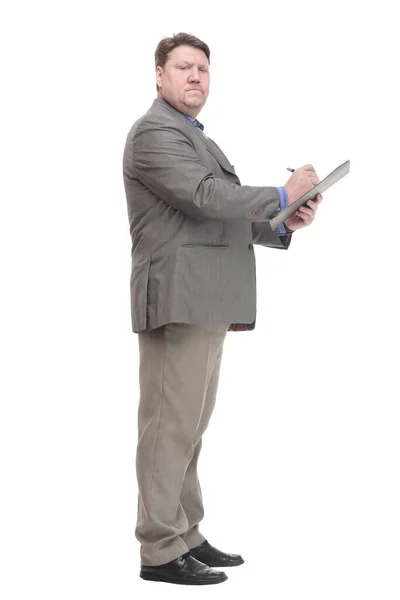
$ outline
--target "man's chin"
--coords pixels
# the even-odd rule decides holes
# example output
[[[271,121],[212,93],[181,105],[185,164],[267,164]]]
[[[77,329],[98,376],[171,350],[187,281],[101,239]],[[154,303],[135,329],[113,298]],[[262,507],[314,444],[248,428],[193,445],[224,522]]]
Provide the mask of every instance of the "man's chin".
[[[195,99],[187,99],[183,100],[183,104],[189,108],[198,108],[204,105],[203,98],[201,98]]]

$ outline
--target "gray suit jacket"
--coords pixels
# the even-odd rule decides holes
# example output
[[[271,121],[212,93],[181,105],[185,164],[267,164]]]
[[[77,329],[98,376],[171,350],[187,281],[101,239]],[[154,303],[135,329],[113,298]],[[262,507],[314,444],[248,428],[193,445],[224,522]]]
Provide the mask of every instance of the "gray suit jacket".
[[[143,330],[151,330],[169,322],[198,323],[231,323],[231,330],[254,329],[256,317],[256,268],[253,244],[285,249],[289,246],[291,235],[281,237],[270,229],[269,220],[279,212],[279,194],[276,187],[242,186],[233,166],[214,141],[207,137],[180,112],[166,102],[155,99],[150,109],[134,123],[127,137],[123,159],[123,173],[132,242],[132,267],[130,284],[132,329],[136,333]]]

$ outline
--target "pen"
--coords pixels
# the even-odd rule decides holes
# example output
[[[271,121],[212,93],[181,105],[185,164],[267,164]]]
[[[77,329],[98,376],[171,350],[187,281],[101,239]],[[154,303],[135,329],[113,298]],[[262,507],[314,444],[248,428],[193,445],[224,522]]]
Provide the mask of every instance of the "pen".
[[[296,170],[292,168],[287,168],[288,171],[294,172]]]

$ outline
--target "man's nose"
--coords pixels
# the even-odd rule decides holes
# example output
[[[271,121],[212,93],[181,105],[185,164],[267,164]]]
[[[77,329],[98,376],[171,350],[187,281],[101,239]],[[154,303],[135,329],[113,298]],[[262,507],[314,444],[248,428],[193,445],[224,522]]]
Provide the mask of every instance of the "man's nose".
[[[198,69],[193,69],[190,73],[189,79],[192,81],[199,81],[199,73]]]

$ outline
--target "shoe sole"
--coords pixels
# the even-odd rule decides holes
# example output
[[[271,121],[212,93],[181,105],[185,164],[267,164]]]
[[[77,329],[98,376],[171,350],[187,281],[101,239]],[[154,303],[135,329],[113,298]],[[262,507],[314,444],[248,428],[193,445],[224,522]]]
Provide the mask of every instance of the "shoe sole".
[[[218,580],[199,580],[187,581],[171,580],[163,577],[159,575],[146,573],[140,573],[140,577],[145,580],[165,582],[174,584],[191,585],[205,585],[222,583],[228,579],[228,576],[225,575],[225,577]]]

